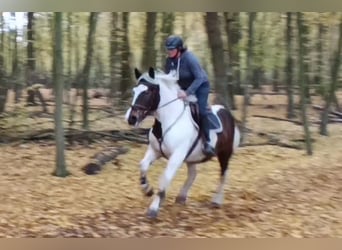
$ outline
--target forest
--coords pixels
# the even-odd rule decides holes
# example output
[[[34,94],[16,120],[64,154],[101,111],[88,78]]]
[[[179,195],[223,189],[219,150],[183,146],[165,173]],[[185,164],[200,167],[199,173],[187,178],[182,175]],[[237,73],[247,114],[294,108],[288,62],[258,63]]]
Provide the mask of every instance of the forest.
[[[340,237],[342,232],[342,141],[342,81],[341,76],[342,12],[0,12],[0,152],[2,164],[0,194],[0,237],[205,237],[209,238],[236,237]],[[129,126],[125,120],[125,114],[132,102],[132,89],[136,83],[134,68],[145,71],[152,67],[163,70],[166,57],[165,40],[172,33],[182,37],[187,48],[196,55],[210,78],[210,104],[220,103],[232,112],[241,132],[240,146],[230,162],[223,206],[217,210],[210,207],[210,199],[217,185],[220,169],[216,158],[198,165],[198,174],[185,205],[175,204],[174,199],[187,174],[185,167],[180,168],[172,182],[158,219],[154,222],[145,217],[145,211],[150,200],[141,193],[139,185],[139,164],[145,153],[148,142],[147,134],[154,121],[154,117],[148,117],[139,128]],[[154,163],[148,175],[153,186],[158,186],[159,176],[164,170],[167,160],[161,159]]]

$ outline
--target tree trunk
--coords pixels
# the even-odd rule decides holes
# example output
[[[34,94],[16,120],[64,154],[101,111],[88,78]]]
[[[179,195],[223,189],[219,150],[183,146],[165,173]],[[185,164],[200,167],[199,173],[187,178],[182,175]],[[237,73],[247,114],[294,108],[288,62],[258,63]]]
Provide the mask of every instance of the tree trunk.
[[[336,51],[334,60],[333,61],[331,68],[331,82],[329,87],[329,91],[327,97],[325,101],[325,106],[321,116],[320,133],[322,135],[323,135],[327,136],[328,134],[327,126],[328,120],[328,116],[330,108],[335,96],[335,92],[337,87],[339,72],[341,58],[342,40],[342,16],[340,21],[339,28],[339,37]]]
[[[239,26],[239,12],[228,13],[224,13],[226,34],[228,38],[228,55],[229,59],[228,64],[228,93],[232,102],[231,105],[231,109],[234,110],[236,109],[236,104],[234,96],[235,93],[241,93],[240,84],[239,69],[240,71],[239,62],[239,53],[238,44],[241,36]]]
[[[123,33],[122,48],[121,53],[122,51],[121,66],[121,75],[122,77],[120,85],[120,89],[121,95],[123,100],[127,99],[130,95],[130,92],[127,91],[130,90],[132,82],[132,73],[130,65],[130,57],[129,34],[129,12],[125,12],[122,14],[123,28]]]
[[[208,42],[211,49],[211,56],[213,65],[214,73],[214,78],[215,94],[218,99],[218,103],[221,103],[230,108],[232,107],[232,102],[227,92],[227,82],[226,63],[224,57],[224,52],[223,43],[221,35],[219,18],[217,12],[207,12],[206,14],[205,21],[208,38]]]
[[[248,86],[250,83],[253,70],[252,61],[253,63],[253,54],[254,32],[254,21],[256,18],[256,14],[255,12],[251,12],[249,13],[248,24],[248,36],[247,57],[247,76],[245,81],[244,82],[244,97],[242,115],[242,125],[243,129],[241,139],[242,143],[246,143],[246,135],[247,115],[247,107],[249,104],[249,88]]]
[[[159,59],[157,63],[159,68],[164,69],[165,59],[165,54],[166,56],[165,49],[165,41],[168,36],[173,33],[174,27],[173,23],[174,25],[175,16],[173,12],[163,12],[162,15],[162,24],[160,32],[161,32],[161,41],[159,49]]]
[[[273,74],[272,80],[273,92],[279,92],[279,71],[276,65],[274,69],[273,68],[273,72],[272,76]]]
[[[0,114],[4,112],[5,110],[6,101],[7,97],[7,88],[5,71],[4,64],[4,21],[2,13],[0,14],[1,18],[1,28],[0,47]]]
[[[294,108],[293,86],[293,60],[292,56],[293,52],[292,45],[293,34],[292,27],[292,13],[288,11],[287,16],[286,37],[287,58],[286,59],[286,89],[288,102],[287,103],[287,119],[291,119],[295,117]]]
[[[72,66],[73,46],[73,31],[72,26],[73,28],[73,22],[72,13],[70,12],[68,12],[67,17],[68,21],[67,34],[68,48],[67,63],[68,76],[66,80],[66,84],[65,89],[67,90],[65,94],[65,99],[67,104],[70,104],[71,98],[71,92],[72,72]]]
[[[155,67],[156,65],[156,56],[155,43],[154,43],[156,35],[156,25],[157,13],[155,12],[147,12],[146,24],[144,40],[143,54],[141,66],[142,66],[142,70],[147,71],[150,66]]]
[[[35,23],[34,12],[28,12],[27,15],[28,15],[27,32],[27,63],[26,76],[26,80],[27,86],[31,86],[33,83],[33,79],[32,79],[35,69],[36,64],[35,51],[34,42],[35,38],[34,21]]]
[[[13,89],[14,93],[14,99],[15,103],[18,103],[19,101],[21,91],[20,91],[22,86],[17,82],[19,81],[21,72],[20,73],[19,64],[18,45],[17,39],[18,35],[17,27],[15,27],[12,32],[13,32],[13,36],[12,40],[14,45],[14,48],[12,52],[12,59],[13,57],[12,63],[11,86],[8,86]],[[13,13],[11,13],[13,16],[15,20],[16,18],[15,12],[14,11]]]
[[[118,89],[119,84],[117,79],[118,79],[119,71],[117,66],[119,61],[120,56],[118,48],[119,43],[118,40],[119,33],[118,14],[117,12],[112,12],[111,15],[111,29],[110,50],[110,72],[111,82],[110,87],[111,85],[110,95],[110,99],[112,99],[112,103],[114,107],[115,105],[114,98],[116,97]]]
[[[322,84],[322,80],[323,56],[323,38],[325,34],[326,30],[325,26],[323,23],[319,23],[318,26],[318,35],[316,48],[317,50],[317,66],[315,74],[314,81],[316,85]]]
[[[64,151],[64,140],[63,117],[63,58],[63,54],[62,50],[63,46],[62,20],[62,12],[55,12],[55,28],[54,30],[55,34],[54,57],[53,73],[54,75],[55,98],[56,102],[55,115],[55,128],[56,150],[56,168],[53,174],[59,177],[65,177],[69,174],[66,168],[65,158]]]
[[[83,129],[88,130],[89,128],[88,111],[88,93],[90,77],[91,64],[93,57],[96,28],[96,26],[98,13],[96,12],[91,12],[89,18],[89,26],[87,42],[87,50],[86,61],[83,70],[82,76],[83,82],[82,80],[83,92],[83,107],[82,111],[83,119],[83,123],[82,125]]]
[[[305,140],[306,144],[306,151],[308,155],[312,155],[312,146],[310,133],[308,121],[307,117],[306,104],[307,106],[306,95],[306,88],[308,83],[307,81],[307,77],[305,77],[306,68],[304,60],[307,56],[305,46],[306,46],[305,42],[307,42],[305,38],[307,34],[307,30],[305,26],[303,24],[303,15],[301,12],[297,12],[297,18],[298,36],[299,58],[299,77],[300,91],[300,95],[301,115],[303,124]]]

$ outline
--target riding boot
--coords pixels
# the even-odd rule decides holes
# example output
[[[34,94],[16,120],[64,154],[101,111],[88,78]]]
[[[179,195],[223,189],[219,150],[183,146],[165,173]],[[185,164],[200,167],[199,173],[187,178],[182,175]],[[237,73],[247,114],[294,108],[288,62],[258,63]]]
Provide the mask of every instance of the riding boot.
[[[215,149],[210,145],[209,128],[209,121],[207,117],[206,116],[202,116],[200,120],[201,120],[201,127],[203,131],[205,141],[204,142],[203,153],[209,157],[211,157],[215,155]]]

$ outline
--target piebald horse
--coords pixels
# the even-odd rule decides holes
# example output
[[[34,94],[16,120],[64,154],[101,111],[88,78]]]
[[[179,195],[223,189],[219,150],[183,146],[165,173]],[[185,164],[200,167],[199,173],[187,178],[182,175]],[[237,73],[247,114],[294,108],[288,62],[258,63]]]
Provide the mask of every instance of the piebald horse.
[[[147,72],[142,73],[137,69],[135,69],[135,75],[137,82],[133,89],[133,96],[131,107],[126,111],[125,119],[129,125],[138,127],[145,118],[150,115],[154,116],[161,124],[161,130],[155,127],[150,129],[148,137],[149,141],[144,157],[140,162],[140,182],[143,193],[147,196],[154,196],[146,215],[151,218],[156,218],[166,195],[166,191],[179,168],[185,162],[187,166],[187,178],[176,198],[175,203],[185,204],[189,190],[194,182],[196,175],[196,164],[210,160],[202,152],[203,143],[200,134],[200,130],[194,114],[194,104],[190,105],[189,101],[177,98],[177,94],[180,89],[176,79],[171,73],[167,74],[161,71],[155,71],[151,66]],[[228,165],[232,155],[239,145],[240,141],[240,132],[230,111],[219,105],[212,105],[208,110],[211,122],[210,133],[210,142],[215,149],[216,156],[220,165],[220,178],[217,190],[212,200],[212,204],[216,207],[220,207],[224,200],[224,187],[227,175]],[[147,173],[152,163],[162,157],[168,160],[167,165],[160,179],[158,192],[154,195],[153,188],[148,184]]]

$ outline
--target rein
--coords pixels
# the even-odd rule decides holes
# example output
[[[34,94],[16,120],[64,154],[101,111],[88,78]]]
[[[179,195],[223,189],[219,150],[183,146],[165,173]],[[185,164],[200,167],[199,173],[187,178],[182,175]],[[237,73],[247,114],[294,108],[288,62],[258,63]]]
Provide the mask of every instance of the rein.
[[[164,107],[173,102],[179,99],[179,97],[173,99],[172,100],[167,102],[156,109],[157,110]]]
[[[164,153],[162,149],[163,138],[164,138],[168,131],[169,132],[170,130],[177,122],[182,116],[184,114],[186,106],[185,102],[183,108],[183,109],[181,113],[175,120],[165,131],[162,135],[160,139],[158,140],[159,142],[160,151],[165,159],[166,158],[167,158]],[[178,99],[180,98],[175,98],[177,99],[174,99],[159,107],[158,109],[164,107],[169,104]]]
[[[164,158],[167,158],[162,149],[163,138],[165,137],[165,136],[177,122],[181,117],[184,114],[186,106],[190,103],[188,103],[184,102],[184,105],[183,110],[181,113],[173,123],[167,128],[163,134],[159,140],[158,138],[160,151]],[[183,162],[191,154],[194,149],[200,138],[200,133],[198,133],[198,135],[195,140],[191,146],[184,159],[183,158]],[[164,107],[169,104],[180,98],[176,98],[159,107],[158,109]]]

